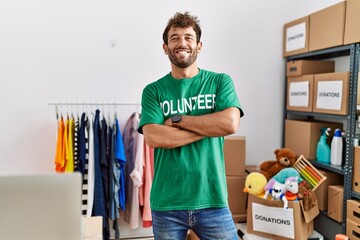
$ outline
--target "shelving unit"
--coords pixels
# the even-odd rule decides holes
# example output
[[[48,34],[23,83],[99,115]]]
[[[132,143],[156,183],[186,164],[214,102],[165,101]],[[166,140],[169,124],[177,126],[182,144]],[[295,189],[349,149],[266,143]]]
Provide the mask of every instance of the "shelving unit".
[[[286,58],[286,61],[299,60],[321,60],[347,56],[349,59],[349,71],[350,75],[349,84],[349,92],[348,111],[347,115],[324,114],[311,112],[289,111],[286,110],[287,94],[287,88],[285,84],[285,107],[284,105],[283,140],[282,145],[285,146],[285,120],[292,116],[305,117],[309,120],[318,118],[331,120],[334,121],[346,121],[346,143],[344,147],[345,155],[342,166],[327,165],[317,162],[316,159],[309,159],[314,166],[333,172],[340,174],[344,176],[344,197],[343,216],[343,220],[341,228],[344,234],[346,231],[346,204],[348,199],[360,199],[360,194],[352,191],[352,185],[353,163],[354,152],[353,143],[356,136],[357,103],[357,92],[359,67],[360,47],[359,43],[341,46],[292,56]]]

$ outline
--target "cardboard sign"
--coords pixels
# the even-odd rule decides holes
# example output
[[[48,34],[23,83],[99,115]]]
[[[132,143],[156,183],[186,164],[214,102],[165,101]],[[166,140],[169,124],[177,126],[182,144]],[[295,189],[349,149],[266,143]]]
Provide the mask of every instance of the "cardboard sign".
[[[305,48],[306,42],[306,26],[305,22],[298,24],[288,28],[286,31],[286,52],[294,51],[295,50]]]
[[[344,81],[338,80],[336,81],[320,81],[318,82],[317,95],[316,108],[323,109],[337,110],[341,110],[342,104],[343,82]]]
[[[277,207],[270,207],[255,203],[252,203],[252,210],[253,230],[272,234],[285,237],[287,238],[294,239],[295,235],[294,228],[295,230],[294,221],[294,213],[292,208],[286,209],[281,208]]]
[[[308,107],[309,105],[309,81],[303,81],[301,82],[292,82],[290,83],[289,92],[289,106],[294,107]]]

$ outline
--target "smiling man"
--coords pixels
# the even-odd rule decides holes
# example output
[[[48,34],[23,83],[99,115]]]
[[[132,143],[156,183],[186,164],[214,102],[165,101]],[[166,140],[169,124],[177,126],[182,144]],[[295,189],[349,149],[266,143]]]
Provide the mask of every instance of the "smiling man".
[[[155,149],[154,176],[151,192],[150,201],[152,212],[153,231],[156,240],[171,239],[177,240],[186,238],[187,230],[191,229],[202,239],[216,239],[227,240],[238,239],[235,226],[228,205],[226,180],[223,150],[224,136],[235,133],[239,129],[240,119],[243,114],[231,77],[226,74],[213,72],[198,68],[196,61],[202,47],[201,36],[201,30],[198,18],[186,12],[175,14],[169,21],[163,33],[163,49],[171,63],[171,72],[160,79],[146,86],[142,95],[142,111],[138,132],[143,133],[147,144]]]

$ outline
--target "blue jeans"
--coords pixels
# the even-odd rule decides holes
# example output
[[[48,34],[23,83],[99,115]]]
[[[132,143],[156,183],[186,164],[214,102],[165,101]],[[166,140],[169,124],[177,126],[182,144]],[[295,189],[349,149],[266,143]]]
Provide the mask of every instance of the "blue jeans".
[[[152,210],[152,217],[153,229],[155,240],[182,240],[186,238],[187,232],[190,228],[202,240],[212,240],[216,239],[223,240],[238,240],[237,231],[229,208],[210,208],[191,211],[186,210],[166,211],[156,211]]]

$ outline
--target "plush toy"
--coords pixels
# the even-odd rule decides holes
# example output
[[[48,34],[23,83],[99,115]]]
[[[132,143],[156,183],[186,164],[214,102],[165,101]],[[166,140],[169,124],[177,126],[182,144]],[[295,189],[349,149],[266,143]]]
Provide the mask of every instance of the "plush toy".
[[[298,177],[296,177],[290,176],[292,177],[288,177],[285,181],[285,187],[286,191],[285,196],[288,201],[293,201],[297,200],[297,195],[299,187],[298,182]]]
[[[263,174],[258,172],[251,172],[246,178],[245,182],[245,186],[243,190],[243,191],[248,193],[251,194],[256,195],[260,197],[263,197],[265,191],[265,187],[267,183],[267,180]]]
[[[277,180],[271,179],[275,181],[272,182],[272,186],[267,189],[266,190],[263,198],[268,200],[268,196],[271,196],[271,200],[281,200],[285,203],[284,204],[283,208],[286,209],[288,208],[288,201],[285,195],[287,190],[286,189],[286,185],[276,181]]]
[[[294,166],[295,163],[298,157],[291,149],[285,148],[281,148],[283,149],[276,149],[274,152],[276,156],[276,160],[270,160],[264,161],[260,163],[259,168],[260,172],[265,176],[268,181],[274,176],[281,170],[285,168]]]
[[[293,167],[289,167],[281,170],[274,176],[271,178],[281,183],[285,183],[286,179],[290,178],[291,177],[297,177],[297,183],[299,183],[303,180],[300,175],[298,171],[294,168]]]
[[[302,200],[303,202],[303,206],[305,211],[307,211],[311,209],[316,206],[316,201],[317,201],[315,193],[312,190],[310,185],[307,181],[303,180],[303,181],[299,183],[299,187],[297,195],[298,200]]]

